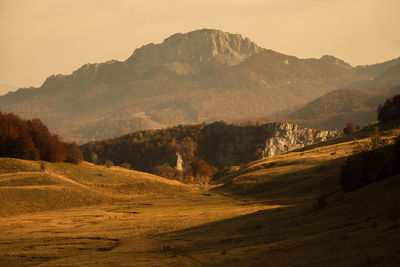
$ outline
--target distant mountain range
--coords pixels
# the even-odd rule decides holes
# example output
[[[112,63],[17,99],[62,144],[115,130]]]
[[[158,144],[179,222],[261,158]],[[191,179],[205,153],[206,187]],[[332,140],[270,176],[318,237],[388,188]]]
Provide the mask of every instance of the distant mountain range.
[[[378,105],[383,103],[387,98],[400,93],[400,64],[391,66],[383,73],[373,79],[354,86],[354,88],[338,89],[330,92],[318,98],[303,106],[289,110],[264,118],[258,120],[267,122],[276,121],[293,121],[304,127],[312,127],[326,129],[341,129],[345,126],[346,122],[351,122],[360,126],[364,126],[377,120],[377,109]],[[398,84],[394,86],[386,86],[386,85]]]
[[[335,90],[320,97],[287,116],[281,116],[281,120],[295,121],[300,125],[304,127],[314,127],[326,129],[343,129],[348,121],[359,126],[364,126],[369,123],[377,121],[377,108],[379,104],[384,103],[387,98],[400,93],[400,85],[396,86],[390,87],[380,87],[366,90],[356,89],[341,89]]]
[[[264,116],[283,110],[304,105],[317,98],[336,89],[367,83],[398,63],[398,59],[375,65],[353,67],[349,64],[332,56],[325,56],[319,59],[301,59],[262,48],[241,35],[215,30],[202,29],[184,34],[172,35],[159,44],[149,44],[137,49],[127,60],[122,62],[114,60],[98,64],[86,64],[69,75],[52,75],[38,88],[20,89],[16,92],[0,97],[0,111],[12,111],[26,118],[39,117],[53,130],[60,134],[67,140],[75,140],[81,143],[91,140],[108,138],[135,131],[185,123],[211,122],[218,120],[235,121]]]
[[[19,88],[18,87],[8,84],[0,84],[0,96],[9,93],[7,92],[15,91]]]

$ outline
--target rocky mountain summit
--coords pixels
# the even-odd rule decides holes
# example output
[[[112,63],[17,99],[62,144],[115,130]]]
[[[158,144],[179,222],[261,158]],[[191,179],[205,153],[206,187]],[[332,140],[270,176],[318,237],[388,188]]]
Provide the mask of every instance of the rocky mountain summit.
[[[58,133],[66,140],[74,140],[80,143],[123,135],[135,131],[158,128],[187,123],[213,122],[218,120],[231,121],[245,120],[260,117],[305,104],[333,90],[372,79],[369,74],[359,73],[336,58],[326,57],[319,59],[302,59],[259,47],[247,38],[218,30],[204,29],[182,34],[175,34],[167,38],[161,44],[149,44],[135,50],[126,61],[111,60],[103,63],[86,64],[69,75],[52,75],[38,88],[26,88],[0,97],[0,110],[7,112],[14,112],[24,118],[38,117],[48,125],[51,130]]]
[[[126,63],[132,64],[136,73],[142,74],[153,68],[161,66],[179,74],[184,75],[197,74],[206,71],[206,67],[215,64],[220,64],[228,66],[232,66],[237,65],[247,58],[255,54],[260,52],[265,49],[258,46],[247,38],[243,38],[240,34],[232,34],[218,30],[204,29],[183,34],[179,33],[169,37],[159,44],[149,44],[135,50],[131,57],[126,60]]]

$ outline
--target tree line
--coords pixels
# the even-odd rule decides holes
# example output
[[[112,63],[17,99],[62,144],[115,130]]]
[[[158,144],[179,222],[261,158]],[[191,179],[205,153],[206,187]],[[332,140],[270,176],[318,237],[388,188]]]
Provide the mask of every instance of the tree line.
[[[71,143],[64,142],[57,134],[52,134],[44,123],[39,119],[25,120],[12,113],[6,113],[0,112],[0,157],[8,157],[32,160],[43,160],[51,162],[68,162],[77,164],[83,161],[83,155],[79,147],[75,142]]]
[[[340,176],[340,185],[346,193],[388,177],[400,174],[400,136],[397,136],[393,144],[387,144],[387,141],[379,135],[379,128],[376,128],[376,132],[367,144],[356,148],[353,155],[349,156],[341,169]],[[387,99],[384,104],[378,105],[377,114],[378,121],[382,124],[392,123],[396,126],[400,121],[400,95],[395,96]],[[348,124],[346,128],[349,132],[348,133],[354,132],[354,129]]]
[[[204,160],[200,158],[199,147],[199,143],[202,138],[203,132],[204,124],[199,124],[195,125],[182,125],[160,130],[150,130],[131,133],[117,138],[100,141],[91,142],[82,146],[81,147],[84,154],[85,160],[98,164],[104,164],[111,161],[113,164],[121,166],[130,166],[132,169],[153,173],[160,176],[185,182],[193,182],[208,183],[211,181],[213,172],[211,166]],[[176,169],[178,155],[183,159],[183,170]]]

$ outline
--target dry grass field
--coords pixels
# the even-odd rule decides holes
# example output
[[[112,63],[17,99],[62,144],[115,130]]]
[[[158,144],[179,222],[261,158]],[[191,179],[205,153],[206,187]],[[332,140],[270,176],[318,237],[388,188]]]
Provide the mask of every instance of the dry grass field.
[[[360,134],[316,145],[274,157],[231,168],[215,176],[217,185],[212,186],[186,185],[145,173],[127,170],[117,167],[107,168],[86,163],[78,165],[44,162],[45,172],[40,172],[40,162],[36,162],[5,158],[0,160],[0,266],[25,266],[29,265],[50,266],[172,266],[400,266],[400,176],[392,177],[347,194],[341,191],[338,184],[338,174],[346,156],[350,155],[358,143],[368,142],[368,134]],[[387,131],[385,136],[389,139],[394,135],[394,131]],[[321,202],[317,201],[321,194],[325,196]]]

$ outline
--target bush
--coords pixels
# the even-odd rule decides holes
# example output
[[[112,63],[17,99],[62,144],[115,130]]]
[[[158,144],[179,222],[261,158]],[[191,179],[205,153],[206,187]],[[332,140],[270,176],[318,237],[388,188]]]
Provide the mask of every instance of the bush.
[[[343,130],[344,134],[350,134],[355,132],[355,127],[353,123],[352,122],[348,122],[346,126]]]
[[[180,180],[181,176],[180,172],[168,164],[161,164],[163,165],[159,165],[155,166],[154,171],[153,173],[159,176],[171,179]]]
[[[112,161],[108,159],[108,160],[105,161],[104,166],[108,168],[110,168],[115,165],[113,163]]]
[[[196,181],[199,182],[203,182],[210,183],[213,177],[213,175],[212,168],[203,160],[201,159],[197,159],[190,164],[193,170],[193,173]]]

